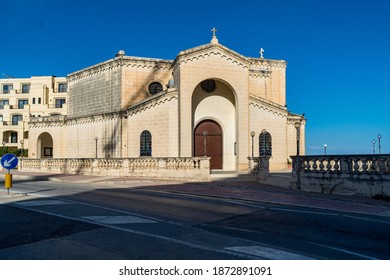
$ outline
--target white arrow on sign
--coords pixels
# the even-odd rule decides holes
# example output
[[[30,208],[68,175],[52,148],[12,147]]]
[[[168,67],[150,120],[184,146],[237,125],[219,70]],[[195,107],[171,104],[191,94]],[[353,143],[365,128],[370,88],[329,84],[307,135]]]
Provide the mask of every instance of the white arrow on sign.
[[[12,165],[10,163],[16,159],[16,157],[14,157],[9,160],[4,161],[4,167],[9,167]]]

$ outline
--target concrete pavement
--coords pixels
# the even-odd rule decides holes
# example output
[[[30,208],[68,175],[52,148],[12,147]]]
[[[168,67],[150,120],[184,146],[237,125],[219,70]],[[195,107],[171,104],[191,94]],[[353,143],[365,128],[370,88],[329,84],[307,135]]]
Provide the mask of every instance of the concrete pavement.
[[[291,172],[286,172],[272,173],[270,178],[266,182],[260,183],[256,182],[250,175],[243,174],[239,175],[235,174],[212,174],[212,182],[188,182],[163,180],[144,178],[122,177],[92,176],[88,175],[70,174],[51,174],[19,172],[16,170],[12,170],[14,186],[10,191],[10,196],[4,187],[0,191],[0,202],[5,202],[12,197],[25,195],[17,191],[17,183],[25,181],[55,181],[84,184],[92,184],[102,188],[141,188],[150,191],[171,193],[187,195],[214,197],[239,200],[271,203],[285,205],[308,207],[320,209],[344,211],[347,212],[390,217],[390,202],[375,199],[363,196],[348,196],[314,193],[295,190],[289,188],[291,177]],[[4,186],[4,176],[5,170],[0,173],[0,185]]]

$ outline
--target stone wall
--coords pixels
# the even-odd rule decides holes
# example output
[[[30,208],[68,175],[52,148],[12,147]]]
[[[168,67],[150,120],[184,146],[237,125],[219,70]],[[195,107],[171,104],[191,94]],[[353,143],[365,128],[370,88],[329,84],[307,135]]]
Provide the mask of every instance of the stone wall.
[[[258,97],[263,98],[282,106],[285,106],[286,102],[286,62],[282,60],[256,59],[250,59],[251,64],[249,70],[248,77],[249,75],[249,92],[253,95]]]
[[[121,87],[122,71],[121,66],[118,60],[113,60],[109,62],[102,63],[86,69],[73,73],[68,76],[68,111],[67,113],[68,117],[72,118],[119,111],[121,107]]]
[[[171,73],[171,67],[172,61],[167,60],[127,57],[128,56],[121,58],[122,70],[122,84],[121,109],[126,109],[130,106],[149,98],[151,95],[148,89],[151,82],[159,82],[163,86],[163,90],[167,90],[167,85],[172,76]]]
[[[126,113],[127,117],[127,132],[122,135],[128,139],[123,139],[123,142],[127,145],[126,149],[128,157],[136,157],[140,156],[140,136],[142,132],[146,130],[150,132],[152,137],[152,157],[178,157],[178,94],[176,90],[173,89],[168,91],[147,100],[134,105],[129,108]]]

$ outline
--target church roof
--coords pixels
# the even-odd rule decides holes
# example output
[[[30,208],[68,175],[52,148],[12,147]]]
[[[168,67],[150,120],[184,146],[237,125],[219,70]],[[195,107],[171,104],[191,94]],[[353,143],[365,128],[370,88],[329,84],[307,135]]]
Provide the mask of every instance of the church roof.
[[[91,66],[68,74],[68,79],[73,80],[85,75],[88,73],[99,72],[107,67],[111,67],[115,64],[119,64],[123,63],[135,65],[142,65],[146,67],[161,68],[165,69],[177,67],[183,59],[189,58],[190,59],[195,56],[204,54],[216,50],[221,51],[237,60],[243,65],[247,66],[261,64],[271,64],[285,67],[286,63],[284,60],[278,60],[264,59],[263,54],[264,50],[261,48],[259,58],[247,57],[219,43],[216,34],[217,29],[213,28],[211,31],[214,33],[210,43],[191,48],[180,52],[179,53],[174,60],[129,56],[125,56],[125,52],[121,50],[116,54],[116,57]]]
[[[263,55],[265,49],[261,48],[260,51],[260,57],[257,58],[253,57],[248,57],[241,54],[219,43],[216,34],[216,30],[217,31],[214,27],[211,31],[213,32],[213,36],[210,43],[195,47],[182,51],[178,54],[173,62],[173,66],[176,67],[180,60],[193,56],[197,56],[198,54],[207,53],[208,51],[212,52],[214,50],[218,49],[223,51],[227,54],[233,57],[237,60],[244,64],[249,65],[262,64],[266,64],[271,65],[269,64],[285,67],[287,62],[283,60],[265,59]]]

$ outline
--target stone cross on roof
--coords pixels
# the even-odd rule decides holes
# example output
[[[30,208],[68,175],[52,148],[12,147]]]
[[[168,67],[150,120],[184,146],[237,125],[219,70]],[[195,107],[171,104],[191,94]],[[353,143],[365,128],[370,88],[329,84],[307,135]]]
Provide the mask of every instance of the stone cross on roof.
[[[216,34],[217,30],[214,26],[212,30],[211,30],[213,33],[213,37],[216,37]]]
[[[261,47],[259,54],[260,52],[260,58],[263,59],[264,58],[263,53],[264,53],[264,49],[262,48]]]
[[[213,36],[211,42],[213,44],[218,44],[218,40],[216,36],[216,34],[217,30],[214,26],[212,30],[211,30],[213,34]]]

